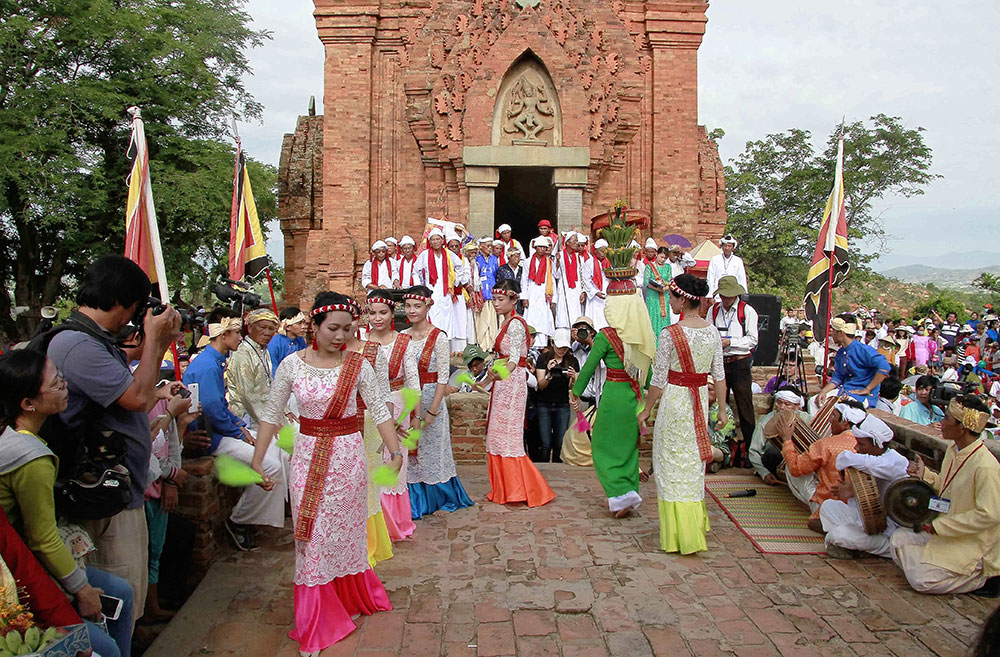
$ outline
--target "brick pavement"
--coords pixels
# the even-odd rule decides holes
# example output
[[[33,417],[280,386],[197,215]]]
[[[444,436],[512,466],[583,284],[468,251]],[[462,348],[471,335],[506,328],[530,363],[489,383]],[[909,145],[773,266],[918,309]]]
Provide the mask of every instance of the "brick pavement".
[[[513,654],[547,657],[735,655],[741,657],[788,657],[877,655],[950,657],[965,654],[995,602],[970,596],[932,597],[911,592],[893,563],[875,558],[844,562],[813,556],[760,555],[709,497],[709,552],[693,557],[668,556],[658,550],[654,484],[643,484],[642,516],[614,521],[604,510],[604,497],[592,470],[559,465],[541,467],[558,498],[539,510],[483,503],[488,486],[485,467],[461,466],[458,474],[478,506],[451,514],[441,513],[419,522],[413,538],[395,546],[396,557],[377,566],[395,610],[358,620],[359,630],[324,653],[324,657],[443,656],[496,657]],[[292,621],[291,581],[293,566],[290,530],[270,532],[260,552],[232,555],[216,563],[190,601],[147,652],[147,657],[219,656],[296,657],[298,647],[286,637]]]

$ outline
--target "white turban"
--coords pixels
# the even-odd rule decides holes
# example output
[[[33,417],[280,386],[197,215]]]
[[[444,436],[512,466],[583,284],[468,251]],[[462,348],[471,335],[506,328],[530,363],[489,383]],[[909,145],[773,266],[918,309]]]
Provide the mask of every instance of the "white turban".
[[[610,245],[609,244],[605,239],[601,238],[596,241],[594,245],[594,249],[606,248]]]
[[[629,247],[636,248],[640,248],[640,246],[638,242],[634,240],[632,240],[629,245]]]
[[[372,245],[371,250],[373,252],[379,249],[386,249],[387,245],[384,241],[378,240]]]
[[[455,231],[448,231],[445,235],[446,242],[457,241],[461,242],[461,238],[459,236]]]
[[[492,245],[495,246],[504,246],[505,244],[502,240],[498,239],[494,239],[496,240],[492,240]]]
[[[737,244],[737,240],[730,234],[728,234],[722,238],[719,243],[720,245],[731,244],[735,247]]]
[[[589,241],[589,237],[585,234],[581,233],[577,232],[579,233],[576,233],[578,241],[582,242],[586,243],[585,242]]]
[[[658,246],[655,240],[651,237],[650,237],[646,239],[644,247],[648,249],[649,248],[655,249],[659,247]]]
[[[511,227],[507,224],[502,224],[496,229],[497,233],[502,233],[506,231],[511,231]]]
[[[861,424],[867,415],[867,413],[863,410],[856,408],[844,403],[836,403],[833,410],[837,410],[840,414],[843,420],[855,426]]]
[[[885,422],[873,415],[868,414],[860,424],[852,428],[852,432],[855,438],[870,438],[877,446],[881,448],[893,438],[893,431]]]
[[[412,237],[408,235],[404,235],[401,239],[399,243],[400,246],[407,245],[415,246],[415,243]]]
[[[500,240],[493,240],[492,238],[484,236],[478,239],[478,243],[483,244],[492,243]]]
[[[385,237],[384,241],[387,244],[397,245],[398,241],[393,237],[391,236],[386,238]]]
[[[787,389],[785,390],[780,390],[775,393],[775,400],[794,404],[798,407],[801,407],[803,401],[801,397],[792,391]]]
[[[428,239],[432,237],[437,236],[444,238],[445,236],[443,231],[438,227],[433,227],[428,234]]]
[[[242,326],[242,320],[237,317],[223,317],[219,323],[210,323],[208,326],[208,338],[213,339],[221,335],[227,331],[234,330],[240,330]]]

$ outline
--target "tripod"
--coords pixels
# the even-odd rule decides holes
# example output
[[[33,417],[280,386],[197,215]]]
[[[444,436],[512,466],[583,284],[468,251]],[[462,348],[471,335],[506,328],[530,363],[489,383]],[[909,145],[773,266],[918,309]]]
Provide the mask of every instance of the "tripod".
[[[777,378],[775,389],[784,383],[789,383],[801,388],[802,394],[808,398],[808,381],[802,353],[802,339],[800,335],[801,325],[792,325],[787,328],[781,337],[779,344],[779,353]],[[793,365],[795,373],[794,380],[789,380],[786,372],[789,364]]]

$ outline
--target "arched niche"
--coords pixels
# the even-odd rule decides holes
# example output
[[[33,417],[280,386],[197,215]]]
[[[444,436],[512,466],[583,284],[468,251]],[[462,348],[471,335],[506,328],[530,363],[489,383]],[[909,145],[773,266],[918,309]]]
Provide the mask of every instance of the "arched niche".
[[[491,143],[496,146],[562,146],[562,115],[557,92],[551,77],[543,63],[528,49],[508,70],[504,77],[494,106]]]

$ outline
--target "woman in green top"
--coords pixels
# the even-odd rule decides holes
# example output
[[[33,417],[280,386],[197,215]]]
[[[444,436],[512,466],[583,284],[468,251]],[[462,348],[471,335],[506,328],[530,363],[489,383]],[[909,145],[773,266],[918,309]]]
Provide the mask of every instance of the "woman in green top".
[[[672,319],[667,288],[673,277],[673,269],[668,260],[669,250],[665,247],[659,247],[654,261],[650,263],[644,268],[643,279],[646,306],[654,336],[658,342],[661,331],[672,323]]]
[[[574,412],[579,412],[579,396],[583,394],[600,361],[604,360],[607,370],[607,378],[601,393],[592,433],[592,449],[595,471],[608,497],[609,509],[616,518],[623,518],[640,505],[638,452],[639,430],[637,416],[643,388],[647,385],[652,357],[655,352],[655,340],[641,300],[637,294],[628,296],[609,296],[604,314],[610,326],[601,329],[570,393],[570,404]]]
[[[48,416],[65,410],[68,399],[67,385],[51,360],[38,351],[23,349],[0,355],[0,402],[3,414],[3,432],[0,436],[0,504],[10,521],[45,568],[73,598],[80,616],[87,620],[92,647],[103,657],[129,656],[131,640],[131,588],[123,579],[91,567],[85,570],[79,566],[60,536],[57,526],[54,499],[54,487],[57,469],[57,458],[37,434]],[[118,621],[108,621],[108,634],[91,621],[102,618],[100,594],[105,592],[126,602]]]

